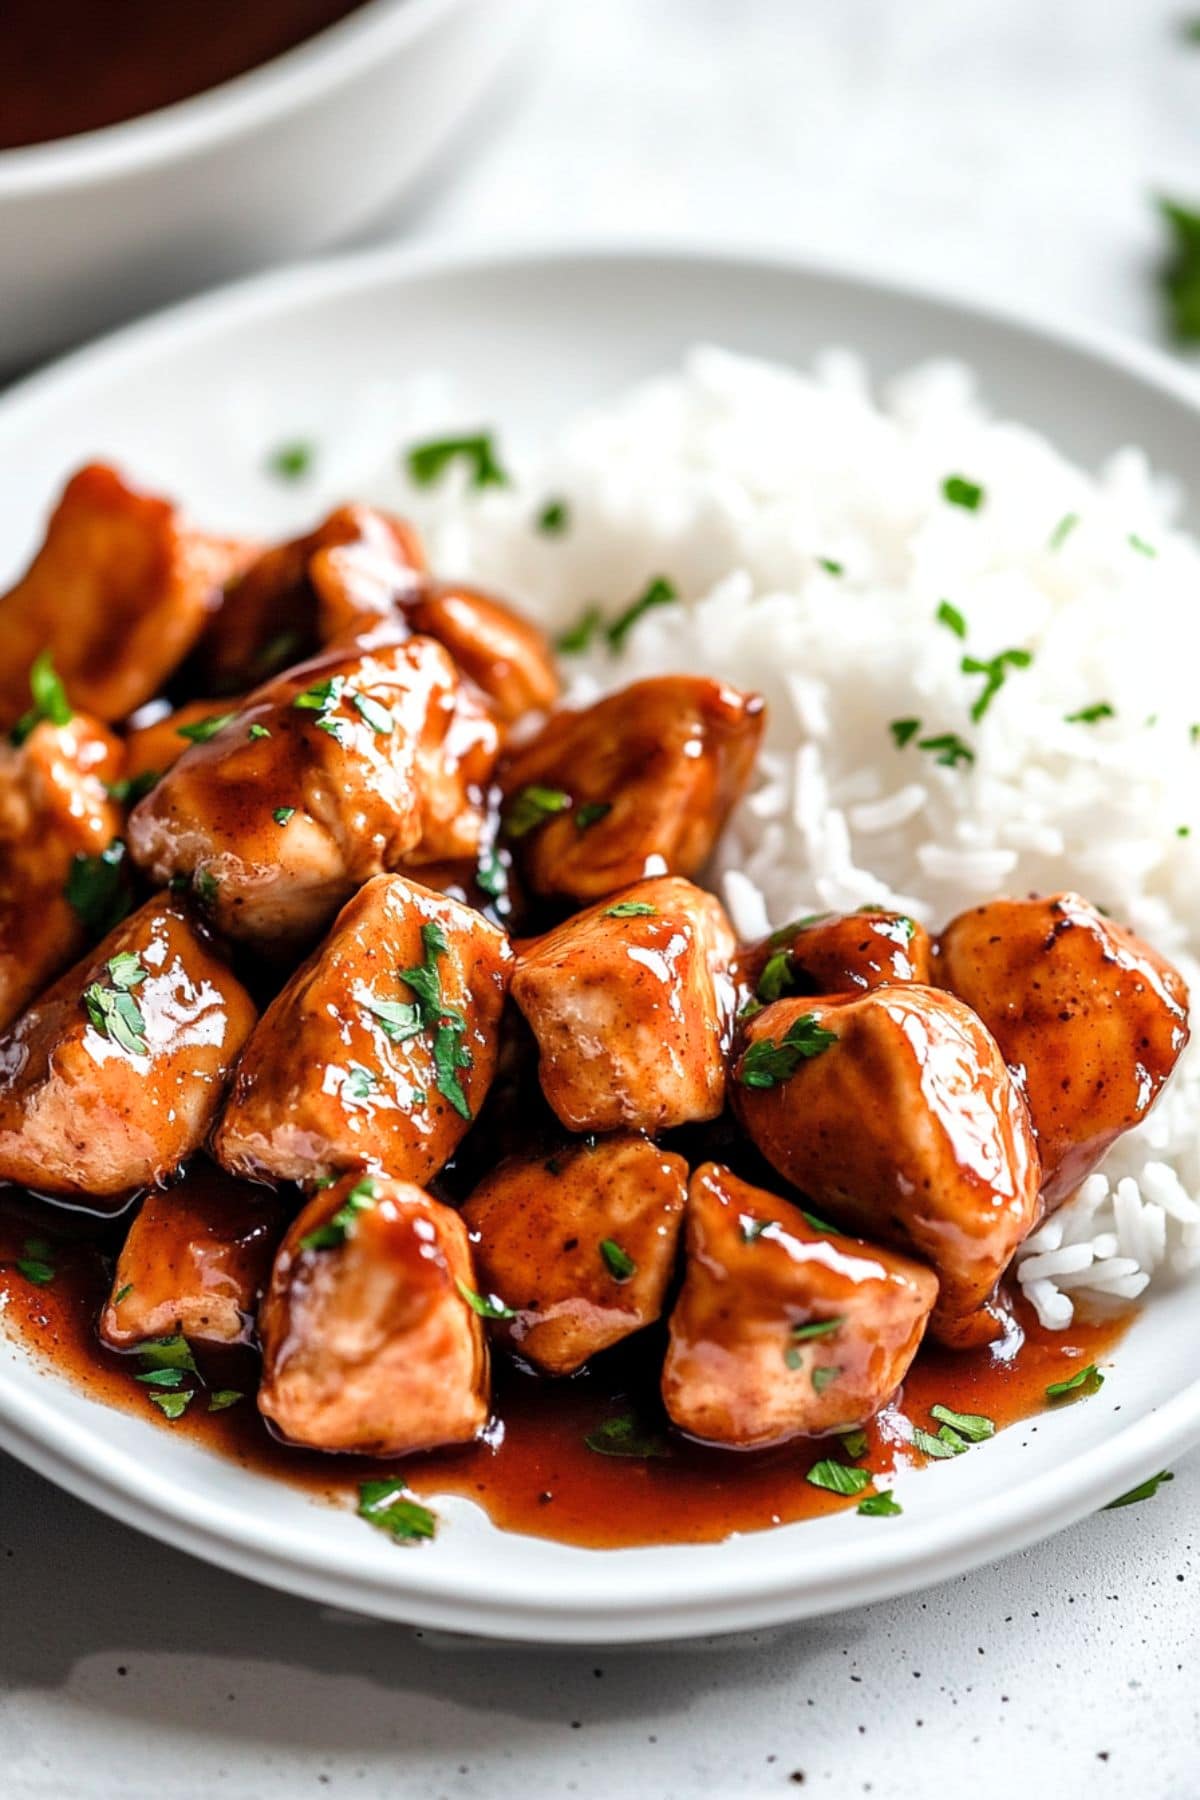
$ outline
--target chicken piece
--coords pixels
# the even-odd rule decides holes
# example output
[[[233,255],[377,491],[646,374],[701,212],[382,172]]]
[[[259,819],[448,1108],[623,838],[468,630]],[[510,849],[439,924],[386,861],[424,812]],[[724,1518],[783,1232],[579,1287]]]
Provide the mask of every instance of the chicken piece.
[[[706,677],[674,676],[640,681],[581,711],[556,713],[533,740],[512,752],[502,770],[506,836],[518,847],[525,880],[534,893],[592,901],[643,877],[665,874],[693,877],[707,861],[727,817],[751,777],[765,718],[763,699]]]
[[[389,614],[393,595],[403,591],[424,567],[423,552],[415,528],[366,505],[345,505],[336,509],[308,535],[263,550],[227,588],[221,608],[212,618],[197,651],[197,679],[213,693],[229,693],[252,686],[311,653],[331,635],[318,632],[318,604],[325,582],[318,579],[318,570],[330,568],[329,553],[349,555],[340,565],[360,593],[364,626]],[[378,594],[378,605],[368,606],[368,598]]]
[[[877,908],[864,908],[855,913],[817,915],[790,923],[738,955],[736,969],[739,982],[758,1000],[765,1003],[797,994],[830,994],[868,990],[889,982],[931,982],[931,942],[924,928],[908,917]]]
[[[512,980],[512,995],[538,1039],[540,1084],[551,1107],[568,1130],[583,1132],[628,1129],[651,1132],[718,1116],[725,1096],[724,1042],[732,1006],[733,987],[727,973],[736,941],[719,901],[683,879],[666,877],[638,884],[578,914],[522,950]]]
[[[951,995],[918,984],[897,984],[851,998],[777,1001],[751,1019],[730,1090],[744,1129],[770,1163],[809,1198],[816,1210],[866,1237],[900,1244],[933,1265],[941,1292],[931,1328],[940,1341],[959,1346],[988,1341],[998,1328],[988,1308],[997,1280],[1038,1217],[1039,1159],[1024,1099],[989,1032],[974,1014]]]
[[[640,1135],[625,1134],[555,1150],[551,1156],[517,1155],[503,1162],[475,1191],[461,1213],[470,1233],[481,1290],[500,1299],[510,1311],[494,1330],[532,1365],[550,1375],[569,1375],[601,1351],[658,1319],[673,1269],[687,1186],[687,1164]]]
[[[134,804],[179,760],[192,743],[202,741],[235,716],[242,701],[194,700],[141,724],[134,721],[125,738],[124,786]]]
[[[203,1159],[190,1168],[184,1180],[168,1189],[151,1191],[134,1218],[117,1261],[111,1294],[99,1320],[99,1338],[111,1348],[124,1351],[149,1340],[181,1334],[190,1341],[228,1345],[250,1341],[259,1301],[283,1227],[282,1208],[263,1189],[235,1182]]]
[[[91,955],[73,967],[20,1017],[0,1047],[0,1179],[55,1197],[76,1200],[97,1211],[117,1210],[137,1189],[164,1182],[202,1142],[218,1109],[232,1065],[255,1020],[255,1008],[244,990],[179,904],[159,895],[108,934]]]
[[[1188,1039],[1188,988],[1176,969],[1132,933],[1109,920],[1079,895],[1067,893],[1047,898],[1000,899],[962,913],[946,927],[936,948],[936,979],[979,1014],[1022,1083],[1041,1153],[1044,1201],[1056,1205],[1073,1192],[1120,1135],[1143,1120],[1166,1083]]]
[[[476,1290],[466,1230],[459,1216],[414,1185],[392,1178],[350,1175],[308,1203],[284,1238],[258,1319],[265,1368],[258,1398],[260,1411],[286,1440],[318,1449],[390,1456],[473,1439],[488,1419],[490,1395],[488,1354],[482,1324],[467,1296]]]
[[[504,934],[470,908],[400,877],[381,876],[366,884],[339,914],[327,938],[269,1006],[242,1057],[214,1143],[218,1160],[232,1173],[269,1181],[304,1181],[371,1165],[411,1180],[426,1181],[447,1162],[482,1104],[496,1068],[499,1024],[513,957]]]
[[[71,478],[50,521],[44,541],[25,575],[0,600],[0,641],[5,646],[0,676],[0,729],[8,729],[25,709],[29,673],[36,655],[47,647],[73,704],[104,721],[120,720],[157,692],[197,639],[224,583],[248,559],[249,547],[190,529],[169,501],[131,489],[111,467],[92,463]]]
[[[127,831],[132,856],[154,881],[187,880],[210,918],[232,937],[251,940],[277,958],[307,946],[355,889],[372,876],[399,866],[474,856],[484,825],[482,794],[499,749],[498,727],[468,690],[446,652],[429,638],[415,637],[328,651],[259,689],[215,736],[191,746],[133,811]]]
[[[479,591],[440,583],[425,583],[405,608],[413,628],[442,642],[464,674],[487,695],[502,722],[512,723],[530,711],[548,711],[558,699],[559,681],[548,641],[539,629],[499,599]]]
[[[122,873],[123,846],[117,841],[121,812],[108,795],[106,784],[115,780],[120,770],[120,744],[104,727],[76,713],[67,723],[39,722],[19,747],[0,742],[0,1029],[5,1029],[29,1001],[129,905]]]
[[[812,1226],[795,1206],[741,1180],[719,1164],[707,1163],[693,1173],[687,1195],[685,1280],[670,1317],[669,1346],[662,1374],[662,1392],[667,1414],[677,1427],[695,1438],[733,1448],[760,1448],[800,1435],[822,1436],[859,1427],[879,1411],[900,1385],[918,1348],[939,1288],[932,1272],[902,1255]]]

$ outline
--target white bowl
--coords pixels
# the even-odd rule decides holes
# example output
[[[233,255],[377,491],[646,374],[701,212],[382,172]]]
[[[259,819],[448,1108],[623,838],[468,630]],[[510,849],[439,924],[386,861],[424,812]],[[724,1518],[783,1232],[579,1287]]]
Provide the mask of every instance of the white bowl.
[[[852,344],[880,377],[933,353],[972,362],[995,408],[1047,432],[1071,455],[1095,462],[1119,441],[1139,441],[1158,467],[1182,474],[1200,467],[1200,396],[1187,375],[1153,354],[1062,326],[1037,326],[878,281],[770,260],[705,255],[610,253],[451,259],[391,252],[268,276],[135,327],[35,378],[0,403],[0,587],[31,549],[48,502],[71,467],[90,454],[109,455],[146,483],[176,494],[212,528],[287,530],[356,489],[364,435],[399,449],[398,390],[428,369],[454,372],[472,401],[471,416],[438,418],[443,427],[496,425],[505,442],[551,430],[575,410],[673,362],[697,340],[802,364],[831,343]],[[932,1584],[1046,1536],[1120,1495],[1200,1438],[1200,1308],[1195,1284],[1153,1294],[1113,1356],[1101,1394],[1004,1431],[966,1456],[896,1477],[904,1515],[881,1521],[844,1513],[711,1544],[593,1551],[500,1532],[466,1499],[443,1500],[437,1541],[410,1553],[286,1483],[273,1482],[135,1415],[105,1409],[40,1365],[0,1331],[0,1445],[87,1501],[170,1543],[262,1581],[362,1612],[441,1628],[537,1641],[640,1641],[742,1629],[845,1608]],[[263,472],[264,453],[294,431],[321,447],[311,482],[280,485]]]
[[[369,0],[361,8],[291,51],[204,93],[132,120],[42,145],[0,152],[0,236],[6,272],[0,287],[0,369],[9,368],[189,291],[345,240],[423,175],[475,108],[502,66],[540,0]]]

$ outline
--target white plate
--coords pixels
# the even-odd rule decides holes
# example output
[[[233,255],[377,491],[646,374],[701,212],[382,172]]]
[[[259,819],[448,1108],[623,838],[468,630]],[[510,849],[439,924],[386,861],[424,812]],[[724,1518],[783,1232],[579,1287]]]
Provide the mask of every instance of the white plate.
[[[1186,376],[1143,352],[1019,323],[861,278],[749,259],[606,252],[453,262],[388,253],[270,277],[177,310],[81,354],[16,391],[0,407],[0,578],[17,569],[60,478],[88,454],[112,455],[145,480],[180,494],[204,521],[236,528],[298,523],[329,497],[320,484],[282,493],[260,473],[264,447],[300,429],[320,439],[329,487],[354,467],[347,434],[381,432],[379,387],[431,368],[457,370],[483,406],[477,418],[526,434],[672,360],[698,338],[797,362],[830,343],[853,344],[881,374],[930,354],[959,355],[977,366],[994,404],[1052,434],[1071,454],[1093,461],[1122,441],[1141,442],[1161,467],[1183,473],[1200,465],[1200,406]],[[1155,1296],[1120,1347],[1101,1395],[1006,1431],[968,1456],[899,1479],[903,1517],[876,1521],[848,1513],[714,1545],[592,1552],[499,1533],[466,1501],[446,1501],[439,1540],[414,1552],[396,1548],[351,1516],[312,1504],[301,1492],[250,1474],[140,1419],[94,1405],[0,1336],[0,1444],[73,1492],[154,1535],[273,1585],[380,1616],[473,1633],[541,1641],[637,1641],[738,1629],[829,1611],[922,1586],[1018,1548],[1076,1520],[1146,1477],[1200,1437],[1200,1307],[1186,1290]]]

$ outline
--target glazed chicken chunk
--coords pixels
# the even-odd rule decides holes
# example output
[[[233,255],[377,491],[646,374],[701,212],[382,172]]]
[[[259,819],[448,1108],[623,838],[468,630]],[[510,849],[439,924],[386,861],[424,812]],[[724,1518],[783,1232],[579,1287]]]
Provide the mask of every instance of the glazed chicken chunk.
[[[1044,1199],[1053,1205],[1068,1197],[1098,1163],[1115,1139],[1145,1118],[1168,1079],[1188,1039],[1188,990],[1180,974],[1150,947],[1074,893],[1042,898],[1000,899],[962,913],[944,931],[937,946],[937,979],[979,1014],[1022,1082],[1041,1153]]]
[[[513,976],[512,995],[538,1040],[540,1082],[547,1100],[562,1123],[571,1131],[660,1130],[718,1116],[725,1097],[724,1043],[733,998],[728,968],[735,946],[734,934],[717,899],[686,881],[666,877],[638,884],[577,915],[522,950]]]
[[[124,787],[131,804],[135,804],[180,758],[194,742],[204,741],[240,710],[240,702],[201,699],[188,703],[140,723],[143,714],[136,715],[125,735]]]
[[[306,946],[362,881],[399,866],[474,856],[483,827],[482,794],[498,752],[498,728],[467,688],[445,651],[430,639],[415,637],[326,652],[267,684],[206,741],[194,742],[132,813],[127,834],[133,857],[155,882],[187,881],[209,917],[230,936],[253,941],[275,957]]]
[[[364,597],[362,625],[377,621],[388,613],[392,597],[404,592],[425,566],[419,537],[409,524],[365,505],[340,506],[307,535],[262,550],[226,589],[220,609],[212,617],[197,650],[196,672],[199,683],[211,693],[222,694],[248,689],[311,653],[334,633],[321,631],[317,623],[329,568],[353,571]],[[365,599],[368,594],[385,596],[368,619]]]
[[[764,1447],[802,1434],[818,1436],[856,1428],[875,1414],[896,1391],[913,1360],[937,1295],[938,1281],[930,1271],[900,1254],[813,1227],[795,1206],[739,1179],[719,1164],[707,1163],[693,1173],[688,1192],[684,1283],[671,1315],[669,1345],[662,1375],[662,1392],[668,1416],[679,1429],[706,1442],[742,1449]]]
[[[556,1149],[549,1155],[518,1154],[506,1160],[475,1190],[461,1214],[470,1232],[481,1290],[503,1302],[506,1316],[493,1327],[497,1335],[534,1366],[549,1375],[570,1375],[597,1353],[659,1318],[673,1268],[687,1185],[687,1164],[640,1135],[623,1134]]]
[[[695,876],[708,859],[728,815],[750,779],[766,716],[761,698],[703,677],[673,676],[640,681],[580,712],[558,712],[531,742],[512,752],[502,770],[506,835],[518,850],[523,876],[532,892],[591,901],[648,875]]]
[[[988,1306],[999,1277],[1037,1218],[1040,1164],[1025,1102],[992,1037],[974,1014],[953,996],[919,984],[876,988],[861,997],[777,1001],[751,1019],[730,1088],[739,1120],[766,1159],[810,1199],[815,1210],[870,1239],[900,1244],[933,1265],[941,1291],[931,1329],[943,1342],[960,1346],[987,1341],[999,1328]]]
[[[29,671],[38,653],[47,649],[74,705],[104,721],[120,720],[157,692],[195,642],[227,579],[247,560],[248,547],[201,534],[186,524],[169,501],[131,489],[112,468],[97,463],[81,469],[67,485],[48,526],[45,539],[25,575],[0,600],[0,638],[4,651],[0,675],[0,730],[9,728],[26,708]]]
[[[254,1024],[255,1008],[240,984],[179,905],[161,896],[150,901],[110,933],[90,956],[67,972],[22,1015],[0,1046],[0,1178],[45,1194],[85,1203],[97,1211],[114,1208],[144,1186],[163,1183],[202,1142],[218,1110],[233,1061]]]
[[[110,1297],[100,1317],[99,1336],[111,1348],[125,1351],[149,1340],[181,1334],[190,1341],[227,1345],[248,1341],[284,1223],[279,1204],[261,1189],[232,1181],[210,1163],[198,1162],[180,1185],[148,1193],[131,1225],[117,1262]]]
[[[788,924],[737,956],[736,974],[747,995],[764,1003],[799,994],[829,994],[864,991],[891,982],[931,982],[931,942],[924,928],[908,917],[876,908],[865,908],[855,913],[817,915]]]
[[[489,1364],[481,1321],[469,1301],[476,1288],[466,1230],[458,1215],[412,1184],[380,1176],[348,1176],[309,1203],[291,1226],[280,1248],[259,1318],[264,1365],[258,1408],[286,1440],[324,1450],[388,1456],[471,1440],[487,1421],[490,1395]]]
[[[427,1180],[447,1162],[482,1104],[495,1071],[500,1019],[513,958],[504,934],[467,905],[398,877],[381,876],[366,884],[343,909],[324,942],[270,1004],[242,1057],[214,1143],[217,1158],[231,1173],[267,1181],[307,1181],[371,1165],[416,1182]]]
[[[59,726],[49,719],[39,722],[19,746],[0,742],[0,1029],[6,1027],[35,994],[109,926],[127,903],[122,873],[123,845],[115,842],[121,825],[121,811],[109,796],[107,785],[117,780],[121,764],[119,742],[102,726],[78,714]]]

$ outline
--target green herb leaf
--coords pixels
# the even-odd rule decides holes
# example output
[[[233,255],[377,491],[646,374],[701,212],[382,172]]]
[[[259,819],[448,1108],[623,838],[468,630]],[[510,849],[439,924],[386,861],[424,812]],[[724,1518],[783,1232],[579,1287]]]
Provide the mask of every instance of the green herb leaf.
[[[270,729],[258,722],[250,724],[248,731],[249,738],[254,740],[269,739],[271,735]]]
[[[185,1413],[194,1396],[194,1390],[182,1390],[173,1392],[152,1392],[146,1397],[157,1406],[168,1420],[175,1421]]]
[[[1004,684],[1009,668],[1028,668],[1033,660],[1031,652],[1023,649],[1009,649],[990,659],[984,660],[969,656],[962,657],[960,667],[963,674],[981,674],[986,678],[980,694],[972,706],[970,716],[976,724],[984,717],[993,699]]]
[[[125,864],[126,846],[121,838],[114,838],[105,849],[95,856],[77,852],[72,859],[64,891],[66,898],[90,936],[97,938],[106,936],[130,911],[132,900]]]
[[[138,1347],[138,1356],[145,1368],[153,1370],[174,1369],[198,1373],[191,1347],[181,1333],[171,1337],[146,1341]]]
[[[1091,1396],[1099,1391],[1105,1378],[1094,1363],[1090,1363],[1071,1376],[1050,1384],[1045,1388],[1045,1398],[1052,1403],[1064,1400],[1071,1400]]]
[[[405,461],[410,478],[418,486],[426,487],[436,484],[455,461],[462,460],[468,467],[471,487],[478,488],[509,485],[509,477],[499,461],[492,432],[481,432],[429,441],[409,448]]]
[[[314,721],[315,725],[340,744],[344,742],[344,724],[332,716],[344,697],[345,676],[335,675],[314,684],[293,698],[292,707],[297,710],[314,712],[317,716]]]
[[[219,1389],[212,1392],[207,1409],[209,1413],[216,1413],[230,1408],[239,1403],[245,1397],[241,1391],[229,1389]]]
[[[53,1281],[57,1271],[51,1261],[52,1247],[48,1241],[40,1238],[31,1238],[24,1241],[22,1257],[16,1260],[16,1268],[25,1279],[35,1286],[49,1286]]]
[[[357,1511],[359,1516],[400,1543],[431,1539],[436,1535],[437,1523],[436,1514],[407,1490],[403,1483],[393,1479],[368,1481],[360,1484]]]
[[[918,740],[917,748],[924,751],[935,753],[935,760],[939,765],[954,768],[961,762],[968,765],[975,761],[975,753],[956,733],[946,733]]]
[[[1065,716],[1065,722],[1092,724],[1115,717],[1115,709],[1105,700],[1085,707],[1071,714]]]
[[[1160,1486],[1173,1480],[1175,1475],[1170,1471],[1165,1470],[1157,1473],[1108,1504],[1103,1510],[1113,1510],[1151,1498],[1156,1494]]]
[[[494,1320],[511,1320],[517,1316],[515,1311],[493,1294],[483,1295],[473,1290],[462,1281],[456,1277],[456,1286],[460,1295],[477,1315],[485,1319]]]
[[[737,1070],[737,1080],[744,1086],[756,1089],[769,1089],[793,1076],[802,1062],[824,1053],[837,1043],[837,1035],[821,1027],[814,1014],[808,1013],[794,1020],[779,1042],[767,1037],[759,1039],[747,1047]]]
[[[1071,533],[1078,525],[1080,521],[1079,514],[1072,512],[1068,512],[1058,522],[1048,541],[1048,547],[1055,551],[1061,548]]]
[[[392,1041],[400,1042],[418,1034],[422,1028],[422,1020],[418,1007],[411,1003],[381,999],[371,995],[365,1001],[366,1008],[378,1023],[385,1036]]]
[[[1128,542],[1131,548],[1150,559],[1157,558],[1158,554],[1157,548],[1139,535],[1131,532],[1128,537]]]
[[[911,741],[922,728],[920,719],[913,717],[908,717],[890,721],[889,730],[895,742],[897,748],[903,748]]]
[[[793,1340],[799,1342],[823,1337],[836,1331],[847,1322],[844,1316],[835,1316],[829,1318],[811,1321],[793,1326],[790,1330],[790,1335]]]
[[[352,705],[372,731],[378,735],[388,735],[394,730],[395,720],[393,713],[386,707],[369,696],[355,692],[350,696]]]
[[[508,877],[508,868],[504,859],[504,854],[493,845],[486,848],[481,854],[475,876],[478,887],[494,901],[507,900],[509,886]]]
[[[1167,331],[1179,343],[1188,344],[1200,341],[1200,211],[1165,197],[1158,200],[1158,209],[1168,235],[1168,251],[1159,269],[1158,276]]]
[[[363,1177],[353,1185],[341,1207],[322,1225],[300,1238],[299,1247],[305,1250],[321,1250],[340,1246],[352,1235],[360,1214],[373,1208],[377,1202],[376,1184],[371,1177]]]
[[[272,816],[275,822],[281,826],[286,825],[295,814],[295,807],[289,806],[282,806],[273,810]]]
[[[805,1209],[800,1209],[801,1215],[811,1228],[825,1235],[841,1235],[838,1227],[823,1220]]]
[[[795,973],[791,951],[779,950],[771,953],[759,978],[756,989],[756,997],[766,1005],[792,993],[795,983]]]
[[[175,1367],[150,1369],[136,1375],[135,1380],[142,1384],[165,1390],[175,1390],[181,1388],[185,1380],[185,1371]]]
[[[346,1079],[343,1085],[343,1093],[355,1100],[362,1101],[367,1100],[378,1085],[378,1078],[374,1071],[358,1063],[351,1062],[348,1066]]]
[[[852,1496],[859,1493],[872,1482],[871,1472],[865,1469],[849,1466],[832,1459],[819,1460],[807,1473],[806,1480],[812,1485],[840,1495]]]
[[[601,1255],[609,1272],[616,1281],[624,1282],[632,1278],[637,1272],[637,1266],[634,1261],[614,1239],[604,1238],[599,1245]]]
[[[914,1427],[912,1440],[915,1448],[930,1459],[943,1459],[950,1458],[962,1453],[967,1447],[962,1438],[955,1441],[954,1434],[942,1435],[950,1429],[944,1426],[938,1435],[934,1435],[919,1427]]]
[[[110,798],[119,804],[132,807],[156,786],[161,778],[161,772],[156,770],[147,770],[136,776],[121,778],[114,782],[105,784],[106,792]]]
[[[270,453],[266,462],[267,471],[280,480],[292,482],[300,480],[310,472],[315,458],[315,447],[310,441],[296,440],[279,446]]]
[[[882,1489],[876,1493],[865,1497],[859,1501],[856,1512],[865,1516],[882,1517],[899,1516],[904,1509],[895,1500],[891,1489]]]
[[[811,1380],[814,1391],[819,1395],[823,1394],[826,1390],[843,1372],[840,1366],[816,1366],[811,1369]]]
[[[448,943],[440,923],[430,921],[423,925],[421,931],[425,962],[400,972],[399,977],[414,992],[422,1028],[433,1031],[432,1051],[437,1089],[465,1120],[470,1121],[473,1115],[459,1078],[459,1072],[472,1066],[471,1051],[464,1042],[467,1022],[460,1011],[445,1005],[437,959],[448,951]]]
[[[536,519],[536,529],[545,535],[552,536],[562,535],[569,527],[570,517],[568,503],[562,499],[552,499],[545,504]]]
[[[562,790],[531,783],[519,790],[510,802],[505,814],[502,827],[505,836],[514,840],[523,838],[555,816],[570,809],[572,803],[570,795]]]
[[[603,917],[618,918],[657,916],[657,909],[654,905],[640,901],[630,900],[617,903],[605,909]]]
[[[835,577],[840,577],[844,572],[844,566],[841,562],[825,557],[817,557],[818,565],[827,573]]]
[[[96,981],[84,990],[82,998],[89,1021],[93,1028],[129,1054],[143,1057],[150,1052],[145,1033],[145,1020],[131,990],[144,981],[146,973],[136,956],[130,953],[121,953],[105,965],[112,984],[109,988]]]
[[[130,952],[119,952],[107,961],[106,968],[114,987],[121,991],[129,991],[140,985],[146,978],[147,971],[143,968],[138,955]]]
[[[126,1283],[113,1295],[111,1304],[115,1307],[121,1305],[124,1301],[134,1290],[134,1284],[130,1283]]]
[[[212,909],[219,895],[219,881],[208,869],[198,869],[194,876],[193,889],[202,906]]]
[[[950,475],[942,483],[942,494],[947,502],[971,511],[977,511],[985,499],[985,491],[982,486],[959,475]]]
[[[855,1429],[850,1431],[839,1433],[839,1439],[846,1453],[851,1459],[856,1461],[866,1454],[868,1446],[868,1440],[866,1432],[860,1429]]]
[[[966,622],[962,613],[947,600],[942,600],[937,608],[936,619],[959,638],[965,640],[967,633]]]
[[[176,728],[176,735],[196,744],[202,744],[208,742],[233,721],[238,716],[233,711],[222,714],[214,715]]]
[[[612,810],[612,802],[590,802],[577,807],[574,817],[577,830],[585,831],[606,817]]]
[[[603,622],[603,611],[597,604],[587,608],[575,625],[567,629],[556,641],[556,649],[563,654],[582,654],[590,647]]]
[[[655,577],[631,605],[606,627],[605,634],[609,646],[615,653],[623,649],[625,641],[635,624],[648,612],[663,605],[674,603],[678,600],[678,594],[672,583],[663,577]]]
[[[932,1417],[972,1443],[979,1443],[995,1435],[996,1427],[992,1419],[984,1415],[957,1412],[941,1404],[935,1404],[929,1409]]]
[[[11,743],[18,746],[24,742],[39,723],[46,721],[60,728],[70,723],[73,713],[65,688],[55,670],[50,650],[46,647],[35,657],[29,670],[29,685],[33,704],[20,718],[10,734]]]
[[[585,1437],[584,1442],[590,1450],[603,1455],[639,1459],[662,1457],[669,1454],[669,1445],[662,1433],[646,1427],[632,1414],[625,1414],[605,1421]]]

